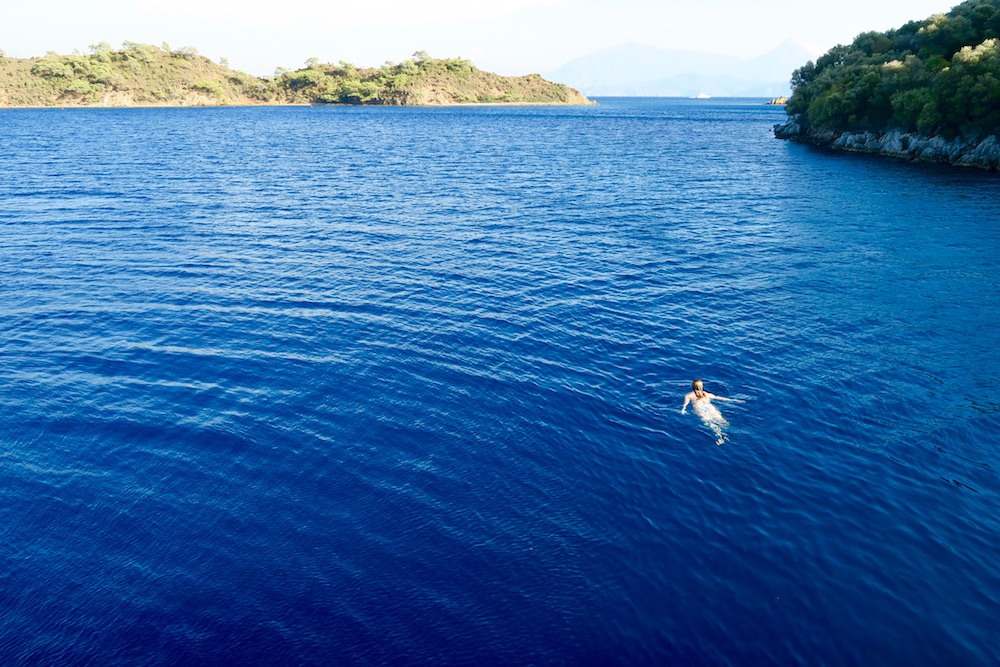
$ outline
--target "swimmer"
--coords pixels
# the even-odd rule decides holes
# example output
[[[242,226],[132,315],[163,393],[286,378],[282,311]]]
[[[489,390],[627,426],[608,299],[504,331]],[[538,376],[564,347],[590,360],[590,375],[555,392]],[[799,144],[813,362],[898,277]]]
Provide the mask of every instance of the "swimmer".
[[[701,417],[703,422],[712,430],[716,437],[716,444],[721,445],[726,440],[722,427],[728,426],[728,422],[712,403],[713,399],[723,401],[743,402],[741,400],[722,397],[705,391],[702,379],[695,379],[692,383],[692,391],[686,394],[681,413],[686,415],[686,407],[691,404],[693,412]]]

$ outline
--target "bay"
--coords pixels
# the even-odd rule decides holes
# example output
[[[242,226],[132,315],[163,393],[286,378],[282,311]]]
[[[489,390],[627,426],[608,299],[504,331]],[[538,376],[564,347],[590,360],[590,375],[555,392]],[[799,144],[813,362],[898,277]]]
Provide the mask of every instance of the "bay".
[[[821,151],[773,139],[771,129],[784,113],[757,100],[607,99],[594,107],[110,109],[0,110],[0,452],[0,577],[0,654],[6,664],[886,664],[995,664],[1000,598],[996,433],[1000,424],[1000,230],[997,175]],[[746,401],[718,404],[729,422],[720,447],[712,430],[679,407],[695,376],[712,392]]]

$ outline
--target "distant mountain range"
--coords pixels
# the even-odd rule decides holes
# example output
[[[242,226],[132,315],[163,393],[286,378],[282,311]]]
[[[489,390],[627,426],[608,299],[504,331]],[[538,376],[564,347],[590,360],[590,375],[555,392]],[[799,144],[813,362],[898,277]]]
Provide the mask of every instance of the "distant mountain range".
[[[590,96],[674,96],[691,97],[699,95],[776,97],[790,95],[790,73],[816,57],[802,45],[788,41],[769,53],[748,59],[686,51],[665,50],[639,44],[624,44],[608,48],[573,60],[545,75],[551,80],[563,82]]]

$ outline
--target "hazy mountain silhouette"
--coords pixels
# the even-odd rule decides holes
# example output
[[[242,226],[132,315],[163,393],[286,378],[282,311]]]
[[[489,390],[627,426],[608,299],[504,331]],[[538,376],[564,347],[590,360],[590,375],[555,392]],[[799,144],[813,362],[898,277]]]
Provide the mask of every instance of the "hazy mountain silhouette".
[[[660,49],[639,44],[624,44],[608,48],[573,60],[547,74],[547,78],[565,83],[590,96],[692,96],[703,93],[715,96],[756,96],[775,97],[791,93],[789,81],[792,71],[815,57],[806,48],[792,41],[788,41],[769,53],[749,59],[720,55]]]

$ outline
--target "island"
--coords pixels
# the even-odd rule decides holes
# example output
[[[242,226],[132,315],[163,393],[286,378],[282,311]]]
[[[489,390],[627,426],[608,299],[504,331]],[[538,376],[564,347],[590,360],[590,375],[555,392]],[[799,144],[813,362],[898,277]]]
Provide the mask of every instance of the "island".
[[[51,52],[39,58],[10,58],[0,53],[0,107],[101,106],[105,107],[275,105],[304,104],[387,105],[521,104],[584,105],[593,103],[575,89],[543,79],[540,75],[504,76],[480,70],[462,58],[436,59],[421,51],[402,63],[388,63],[378,68],[361,68],[345,62],[326,65],[313,57],[300,70],[277,69],[272,77],[258,77],[229,68],[224,58],[219,64],[201,55],[192,47],[172,49],[166,44],[158,46],[125,41],[118,50],[103,42],[90,47],[90,52],[61,55]]]
[[[861,33],[850,45],[837,45],[814,62],[808,62],[792,74],[793,93],[786,103],[787,122],[775,126],[775,136],[819,146],[993,170],[1000,167],[1000,0],[969,0],[944,13],[885,32]]]

